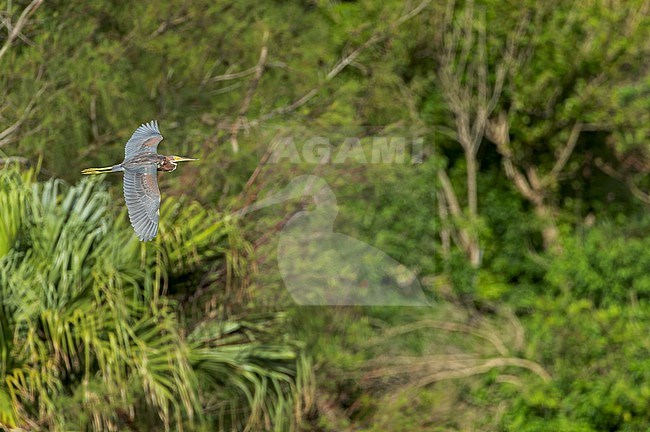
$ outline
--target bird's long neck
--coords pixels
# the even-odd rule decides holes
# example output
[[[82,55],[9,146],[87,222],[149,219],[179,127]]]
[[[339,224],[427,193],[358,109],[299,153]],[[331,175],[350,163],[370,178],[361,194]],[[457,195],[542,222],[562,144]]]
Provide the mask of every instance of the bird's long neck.
[[[177,167],[177,164],[166,157],[163,160],[157,163],[157,170],[159,171],[170,172],[174,171]]]

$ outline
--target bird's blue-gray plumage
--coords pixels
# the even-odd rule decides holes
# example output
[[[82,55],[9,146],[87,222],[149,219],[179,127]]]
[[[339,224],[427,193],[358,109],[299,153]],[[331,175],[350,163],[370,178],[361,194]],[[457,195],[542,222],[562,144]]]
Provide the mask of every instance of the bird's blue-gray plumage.
[[[175,170],[178,162],[196,160],[191,158],[176,156],[165,156],[157,153],[158,144],[163,140],[157,121],[154,120],[137,128],[125,145],[125,157],[122,163],[113,166],[97,168],[89,168],[82,170],[82,174],[100,174],[112,172],[124,172],[124,194],[130,221],[138,237],[143,241],[149,241],[156,237],[158,229],[160,203],[161,199],[157,181],[157,171],[170,172]]]
[[[125,146],[125,161],[138,154],[143,153],[156,153],[158,145],[163,138],[158,127],[158,122],[154,120],[148,123],[141,125],[133,134]]]
[[[133,167],[125,167],[124,172],[124,194],[130,221],[137,235],[141,241],[148,241],[154,239],[158,231],[159,209],[161,200],[157,180],[157,168],[155,163],[147,166]]]
[[[124,173],[124,194],[130,221],[137,235],[141,241],[150,241],[157,235],[159,216],[159,209],[161,199],[157,181],[157,163],[152,163],[143,167],[138,159],[145,158],[149,161],[157,151],[158,145],[163,138],[159,130],[158,122],[154,120],[148,123],[143,124],[135,131],[125,146],[125,160],[120,166]],[[155,155],[157,159],[164,159],[159,155]]]

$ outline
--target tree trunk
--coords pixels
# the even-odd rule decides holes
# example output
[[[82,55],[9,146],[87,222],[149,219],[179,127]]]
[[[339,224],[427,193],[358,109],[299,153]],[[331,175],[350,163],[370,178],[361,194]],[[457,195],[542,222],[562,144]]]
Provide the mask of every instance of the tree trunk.
[[[465,153],[467,176],[467,185],[468,207],[470,221],[472,225],[476,222],[478,211],[477,184],[477,174],[478,164],[473,149],[469,148],[465,148]],[[475,268],[480,267],[480,247],[478,237],[476,232],[469,231],[468,235],[469,239],[467,254],[468,253],[471,265]]]
[[[562,250],[558,242],[559,238],[559,232],[558,228],[554,222],[554,216],[551,208],[541,203],[535,205],[535,213],[544,224],[542,231],[542,236],[544,248],[546,251],[558,253]]]
[[[477,163],[475,155],[473,153],[472,149],[466,149],[465,153],[467,176],[468,211],[472,219],[475,218],[478,213],[477,204]]]

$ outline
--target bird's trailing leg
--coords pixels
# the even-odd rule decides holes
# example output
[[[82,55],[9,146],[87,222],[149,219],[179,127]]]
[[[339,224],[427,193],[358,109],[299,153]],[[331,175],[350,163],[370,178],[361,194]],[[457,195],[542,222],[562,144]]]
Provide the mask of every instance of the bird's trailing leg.
[[[94,168],[89,168],[82,170],[82,174],[88,175],[93,174],[100,174],[113,172],[113,166],[108,167]]]

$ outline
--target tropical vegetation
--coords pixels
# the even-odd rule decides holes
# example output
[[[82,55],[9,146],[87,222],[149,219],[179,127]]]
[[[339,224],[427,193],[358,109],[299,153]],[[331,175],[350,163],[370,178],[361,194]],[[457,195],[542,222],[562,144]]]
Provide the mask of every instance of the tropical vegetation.
[[[580,431],[645,430],[650,427],[650,305],[649,178],[650,10],[646,0],[566,2],[312,0],[216,2],[207,0],[142,2],[20,0],[0,5],[0,430],[440,431],[445,430]],[[304,174],[331,189],[337,215],[331,230],[380,250],[398,263],[399,276],[422,288],[427,307],[307,304],[297,302],[278,268],[286,227],[323,204],[317,193],[289,197],[250,213],[237,212],[275,193]],[[124,144],[138,124],[158,119],[164,138],[160,152],[200,158],[159,177],[162,200],[159,234],[153,242],[139,242],[128,222],[118,174],[82,179],[81,169],[121,162]],[[392,281],[387,260],[362,276],[339,269],[364,291],[370,280]]]

